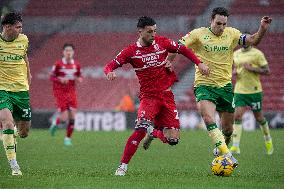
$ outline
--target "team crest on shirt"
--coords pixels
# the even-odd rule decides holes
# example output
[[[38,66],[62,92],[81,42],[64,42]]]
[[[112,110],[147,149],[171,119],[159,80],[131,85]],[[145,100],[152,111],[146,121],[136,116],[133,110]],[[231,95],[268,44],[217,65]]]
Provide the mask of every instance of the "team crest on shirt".
[[[156,45],[155,43],[154,48],[156,51],[160,51],[159,45],[157,43]]]
[[[204,38],[204,40],[211,40],[211,37],[209,35],[205,35]]]
[[[141,51],[140,50],[136,50],[135,56],[136,55],[141,55]]]

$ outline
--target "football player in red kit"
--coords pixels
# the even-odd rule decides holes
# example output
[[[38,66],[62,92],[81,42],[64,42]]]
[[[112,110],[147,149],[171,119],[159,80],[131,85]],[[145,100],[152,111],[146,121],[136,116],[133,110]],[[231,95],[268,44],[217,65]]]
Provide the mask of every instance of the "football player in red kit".
[[[176,145],[179,141],[179,132],[180,126],[176,107],[171,87],[177,80],[175,73],[170,68],[170,63],[166,61],[168,53],[178,53],[183,55],[194,62],[203,75],[209,75],[209,69],[206,65],[202,64],[192,51],[164,37],[156,36],[156,23],[151,17],[141,17],[138,21],[137,27],[139,35],[139,40],[135,43],[131,44],[120,52],[113,60],[106,65],[104,71],[108,80],[114,80],[116,77],[114,70],[120,67],[124,64],[130,63],[134,69],[138,78],[140,85],[140,108],[139,106],[135,129],[133,133],[129,138],[126,144],[122,158],[119,166],[114,175],[124,176],[127,170],[127,167],[130,160],[135,153],[141,140],[147,135],[143,146],[146,150],[149,146],[152,139],[158,137],[161,141],[170,145]]]
[[[63,49],[63,58],[55,62],[54,66],[53,66],[50,78],[53,83],[53,94],[55,98],[58,109],[58,115],[52,122],[52,124],[49,130],[52,136],[54,136],[59,124],[67,124],[66,131],[66,136],[64,140],[64,145],[68,146],[72,146],[71,138],[74,128],[76,109],[77,111],[77,97],[76,90],[75,86],[76,82],[82,82],[82,79],[80,65],[78,61],[74,59],[74,48],[73,44],[64,44]]]

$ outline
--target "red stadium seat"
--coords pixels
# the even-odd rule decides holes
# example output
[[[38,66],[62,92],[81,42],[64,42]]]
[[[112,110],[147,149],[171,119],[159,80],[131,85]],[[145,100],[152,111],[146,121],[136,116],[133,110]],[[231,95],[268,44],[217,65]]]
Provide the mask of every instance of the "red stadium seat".
[[[133,1],[123,0],[118,1],[112,0],[108,1],[90,0],[83,0],[85,1],[77,0],[51,0],[47,1],[43,0],[31,0],[28,5],[24,13],[28,16],[73,16],[77,15],[98,16],[112,16],[116,15],[123,16],[139,16],[143,15],[160,16],[184,15],[195,16],[200,15],[205,9],[208,5],[210,1],[208,0],[197,1],[189,0],[183,0],[167,1],[166,3],[163,1],[156,1],[146,0],[142,1],[138,0],[131,0]],[[140,7],[147,7],[146,9],[138,8]]]
[[[261,1],[259,0],[234,0],[230,8],[230,14],[239,15],[263,15],[267,14],[269,15],[273,14],[278,15],[284,15],[283,8],[284,10],[284,1],[274,0],[268,0],[269,4],[261,3]]]

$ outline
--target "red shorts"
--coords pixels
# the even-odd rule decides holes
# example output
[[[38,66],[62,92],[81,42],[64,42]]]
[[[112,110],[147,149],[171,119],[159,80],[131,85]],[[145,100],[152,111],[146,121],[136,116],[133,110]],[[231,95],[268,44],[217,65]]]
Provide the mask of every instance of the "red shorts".
[[[77,109],[77,97],[76,92],[72,91],[66,92],[60,91],[53,92],[56,99],[56,103],[57,107],[59,110],[59,112],[62,112],[71,109]]]
[[[170,91],[164,91],[160,96],[156,97],[145,97],[141,99],[140,105],[138,111],[138,120],[146,120],[151,122],[154,123],[155,128],[159,129],[166,128],[172,128],[179,129],[180,127],[179,119],[177,110],[176,105],[174,99],[174,94]]]

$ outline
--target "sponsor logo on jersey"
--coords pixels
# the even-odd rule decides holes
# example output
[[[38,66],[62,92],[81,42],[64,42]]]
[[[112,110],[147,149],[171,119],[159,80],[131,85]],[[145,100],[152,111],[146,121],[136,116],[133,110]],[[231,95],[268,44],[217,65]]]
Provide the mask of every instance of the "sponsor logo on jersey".
[[[11,54],[7,55],[0,54],[0,61],[9,62],[17,62],[21,61],[24,57],[20,55],[15,55]]]
[[[209,35],[205,35],[203,39],[206,40],[211,40],[211,37]]]
[[[229,49],[229,47],[228,46],[218,45],[205,45],[203,46],[205,51],[210,52],[221,52],[228,51]]]
[[[159,56],[167,51],[165,50],[162,50],[158,51],[154,53],[145,54],[141,55],[136,55],[131,58],[140,59],[141,59],[141,60],[144,64],[145,65],[141,68],[136,68],[135,70],[145,69],[146,68],[151,67],[155,67],[160,66],[164,64],[164,63],[165,62],[160,60],[161,57]]]
[[[152,55],[144,57],[142,57],[142,61],[146,63],[149,62],[155,61],[155,62],[159,59],[159,55],[158,54],[156,55]]]

